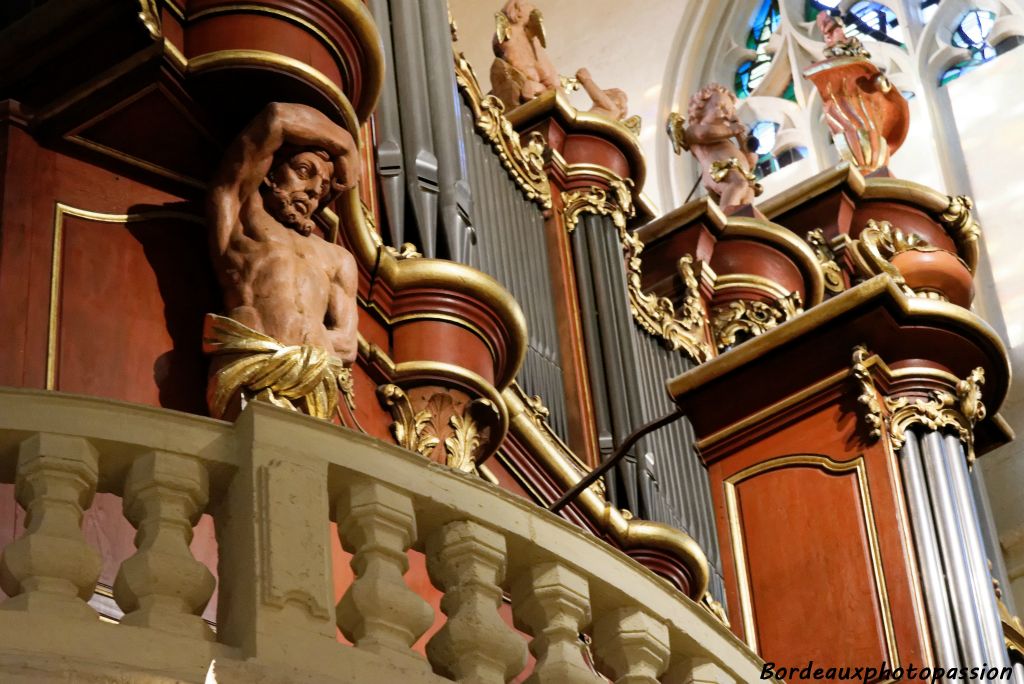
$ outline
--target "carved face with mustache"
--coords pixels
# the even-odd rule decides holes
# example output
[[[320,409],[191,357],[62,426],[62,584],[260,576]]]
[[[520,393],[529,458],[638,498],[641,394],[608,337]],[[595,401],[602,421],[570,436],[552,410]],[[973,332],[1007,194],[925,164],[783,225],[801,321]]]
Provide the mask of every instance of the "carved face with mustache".
[[[264,207],[269,214],[283,225],[296,231],[304,236],[310,235],[315,227],[311,217],[320,207],[321,203],[331,191],[334,165],[325,151],[301,151],[285,158],[271,169],[264,181]]]

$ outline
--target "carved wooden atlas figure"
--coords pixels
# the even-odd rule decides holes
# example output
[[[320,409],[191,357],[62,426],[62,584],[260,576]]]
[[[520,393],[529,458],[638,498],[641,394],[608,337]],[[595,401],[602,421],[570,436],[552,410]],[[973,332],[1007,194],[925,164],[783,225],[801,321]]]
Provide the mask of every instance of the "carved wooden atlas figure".
[[[681,115],[674,113],[669,117],[668,128],[675,152],[690,151],[701,165],[703,184],[723,209],[749,204],[763,191],[753,172],[758,156],[748,149],[747,129],[738,121],[736,113],[736,96],[722,85],[713,83],[704,87],[691,97],[685,124]]]
[[[360,173],[357,146],[351,135],[317,110],[298,104],[270,104],[246,127],[228,149],[212,183],[208,203],[212,260],[225,297],[226,317],[208,313],[204,329],[204,351],[215,356],[208,391],[208,404],[213,417],[232,417],[247,400],[259,399],[328,419],[336,412],[338,388],[351,398],[350,366],[357,353],[357,272],[354,258],[346,249],[316,236],[312,216],[337,194],[354,186]]]

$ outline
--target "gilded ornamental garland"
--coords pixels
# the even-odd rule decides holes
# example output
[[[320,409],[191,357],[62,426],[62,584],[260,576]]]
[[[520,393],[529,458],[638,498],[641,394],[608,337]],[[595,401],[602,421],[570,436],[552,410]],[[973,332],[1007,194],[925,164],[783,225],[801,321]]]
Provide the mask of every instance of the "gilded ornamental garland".
[[[666,341],[671,350],[682,350],[698,363],[703,363],[711,357],[711,348],[704,338],[706,320],[698,283],[692,268],[693,258],[687,254],[680,259],[679,268],[685,287],[686,296],[681,310],[677,311],[670,299],[644,292],[641,285],[641,263],[642,241],[627,230],[627,219],[633,216],[635,211],[630,190],[626,182],[617,179],[610,184],[614,198],[605,190],[595,187],[562,192],[564,225],[570,233],[575,229],[582,213],[587,212],[610,217],[618,232],[623,247],[626,264],[626,278],[631,312],[636,322],[647,332]]]
[[[974,461],[974,426],[986,417],[986,409],[981,399],[981,386],[984,382],[984,370],[976,367],[966,378],[957,381],[954,392],[938,389],[929,390],[927,398],[893,397],[881,395],[882,405],[878,399],[879,393],[868,368],[868,350],[862,345],[854,349],[851,373],[860,384],[862,392],[857,400],[866,407],[865,419],[869,426],[871,438],[878,439],[885,426],[893,449],[897,451],[906,443],[908,430],[915,425],[922,425],[930,431],[952,431],[964,445],[969,467]],[[883,416],[882,404],[886,412]]]
[[[806,240],[812,248],[817,259],[822,268],[826,290],[830,293],[835,294],[842,292],[845,288],[841,269],[836,260],[836,256],[826,238],[822,229],[810,230],[806,235]]]
[[[542,135],[535,131],[528,136],[524,145],[519,134],[504,115],[504,106],[500,99],[492,95],[484,95],[472,67],[462,53],[455,53],[455,77],[473,113],[477,128],[483,137],[489,141],[502,163],[527,197],[545,208],[551,208],[551,191],[547,175],[544,169],[544,153],[546,146]]]
[[[715,307],[710,313],[712,333],[719,351],[724,351],[745,340],[762,334],[793,318],[803,311],[799,293],[794,292],[772,303],[753,300],[735,300]]]

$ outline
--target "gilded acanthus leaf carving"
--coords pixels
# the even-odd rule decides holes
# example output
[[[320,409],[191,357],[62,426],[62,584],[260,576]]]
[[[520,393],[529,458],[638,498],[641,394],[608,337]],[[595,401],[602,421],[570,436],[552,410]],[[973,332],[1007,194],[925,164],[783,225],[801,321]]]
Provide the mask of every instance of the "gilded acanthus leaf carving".
[[[939,217],[940,223],[959,241],[961,240],[965,242],[977,240],[980,234],[980,228],[972,216],[973,202],[970,197],[962,195],[955,197],[950,197],[948,207]]]
[[[525,143],[504,114],[505,106],[497,96],[483,94],[474,71],[464,55],[456,52],[454,56],[456,79],[474,116],[477,130],[491,145],[506,169],[527,197],[545,208],[550,208],[552,200],[550,186],[544,166],[545,141],[542,135],[535,131],[528,136]]]
[[[799,293],[794,292],[772,303],[753,300],[735,300],[716,307],[711,311],[711,327],[719,351],[723,351],[745,340],[760,335],[803,312],[802,303]]]
[[[969,466],[975,461],[974,447],[974,426],[986,417],[986,409],[981,399],[981,386],[984,382],[984,370],[976,367],[966,378],[957,381],[954,392],[936,389],[929,391],[927,397],[890,397],[881,395],[885,410],[884,416],[878,399],[879,393],[868,367],[868,351],[863,345],[854,348],[851,372],[861,385],[862,393],[857,400],[867,407],[866,420],[870,428],[870,435],[874,438],[880,437],[882,429],[886,425],[892,448],[897,451],[906,443],[908,430],[915,425],[921,425],[932,431],[949,431],[954,433],[964,445]]]
[[[461,415],[456,412],[451,415],[448,422],[453,431],[444,441],[448,466],[466,472],[474,472],[476,468],[476,458],[484,439],[484,432],[493,428],[499,418],[498,410],[491,401],[484,399],[475,399],[468,404]]]
[[[396,385],[388,383],[378,387],[377,393],[382,405],[389,410],[394,421],[390,426],[391,432],[399,446],[427,457],[441,441],[432,429],[433,413],[427,409],[415,411],[409,397],[404,390]]]

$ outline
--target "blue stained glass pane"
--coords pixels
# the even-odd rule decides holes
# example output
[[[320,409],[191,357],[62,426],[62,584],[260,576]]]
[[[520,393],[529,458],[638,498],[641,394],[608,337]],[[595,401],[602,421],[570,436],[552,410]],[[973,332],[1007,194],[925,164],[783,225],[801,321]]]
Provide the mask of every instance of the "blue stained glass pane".
[[[921,19],[923,23],[927,23],[934,14],[938,7],[940,0],[921,0],[920,6],[921,14]]]
[[[736,92],[741,98],[749,96],[756,89],[768,72],[774,55],[768,52],[768,44],[772,35],[778,28],[781,21],[781,16],[778,5],[778,0],[764,0],[753,17],[751,24],[751,29],[746,42],[747,48],[757,53],[754,60],[745,62],[738,68],[735,81]]]
[[[776,135],[780,126],[776,122],[765,120],[761,120],[756,122],[752,127],[751,134],[757,138],[758,146],[754,151],[760,155],[770,155],[776,143]]]
[[[997,56],[997,51],[987,40],[995,22],[996,14],[990,11],[977,9],[972,9],[964,14],[951,35],[951,42],[954,46],[970,50],[971,57],[954,65],[940,76],[939,84],[944,85],[982,64],[993,59]]]
[[[879,2],[863,0],[854,4],[842,17],[845,24],[845,32],[848,37],[856,37],[883,42],[903,47],[903,30],[894,11],[887,6]],[[838,8],[841,2],[834,0],[807,0],[806,15],[808,20],[813,20],[819,11],[825,10],[834,15],[842,14]]]

